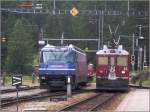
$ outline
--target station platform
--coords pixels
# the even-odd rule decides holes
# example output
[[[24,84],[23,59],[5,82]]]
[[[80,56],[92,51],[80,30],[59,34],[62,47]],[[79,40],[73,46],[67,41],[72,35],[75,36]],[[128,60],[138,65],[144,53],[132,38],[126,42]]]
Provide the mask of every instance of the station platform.
[[[149,89],[136,89],[136,90],[129,92],[129,93],[123,100],[119,105],[115,111],[116,112],[130,112],[128,111],[139,112],[137,111],[142,112],[150,112],[149,101],[150,103],[149,98],[150,93]]]

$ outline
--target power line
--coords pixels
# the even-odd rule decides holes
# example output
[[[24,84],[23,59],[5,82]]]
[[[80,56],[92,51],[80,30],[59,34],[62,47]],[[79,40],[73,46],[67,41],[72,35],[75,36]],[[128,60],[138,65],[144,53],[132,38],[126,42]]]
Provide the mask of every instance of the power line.
[[[106,10],[108,11],[104,10],[82,10],[78,9],[78,15],[88,15],[86,16],[90,15],[109,16],[122,16],[127,15],[127,17],[129,13],[129,16],[137,16],[141,17],[140,16],[142,17],[149,16],[149,12],[147,11],[129,11],[128,13],[128,11],[124,13],[125,12],[114,10]],[[25,14],[47,14],[54,15],[54,10],[51,11],[47,9],[39,9],[41,10],[35,9],[30,9],[14,8],[1,8],[0,10],[2,11],[6,11],[14,13]],[[62,10],[55,10],[55,15],[60,15],[69,14],[70,16],[70,9],[64,9],[66,10],[60,9]]]
[[[62,40],[67,41],[98,41],[100,39],[92,39],[92,36],[91,39],[81,38],[79,39],[75,38],[69,39],[71,38],[65,38]],[[43,40],[47,40],[50,41],[48,40],[60,41],[63,39],[59,38],[61,39],[53,38],[43,38]]]

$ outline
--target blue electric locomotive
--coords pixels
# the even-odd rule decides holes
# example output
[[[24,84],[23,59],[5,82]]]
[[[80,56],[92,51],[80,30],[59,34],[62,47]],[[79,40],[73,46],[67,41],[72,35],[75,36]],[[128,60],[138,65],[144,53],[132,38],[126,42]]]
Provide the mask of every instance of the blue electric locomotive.
[[[39,74],[40,84],[41,88],[45,88],[49,87],[51,89],[56,89],[60,90],[61,89],[65,89],[67,84],[67,77],[70,76],[71,76],[71,83],[73,88],[77,88],[80,85],[85,85],[87,82],[87,76],[88,78],[87,72],[87,68],[86,55],[84,51],[72,45],[66,46],[52,46],[48,44],[42,48],[40,52],[40,57],[39,70]]]

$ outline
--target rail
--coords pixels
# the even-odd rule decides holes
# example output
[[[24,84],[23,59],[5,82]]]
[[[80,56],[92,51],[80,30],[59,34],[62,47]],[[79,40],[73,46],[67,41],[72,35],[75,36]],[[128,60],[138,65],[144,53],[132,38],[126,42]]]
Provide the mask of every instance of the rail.
[[[66,111],[81,111],[79,110],[86,111],[93,111],[98,107],[102,105],[106,102],[110,100],[111,98],[115,96],[115,94],[109,93],[110,94],[106,93],[97,93],[97,94],[93,96],[83,100],[70,105],[63,108],[57,111],[57,112]]]
[[[52,97],[66,95],[66,92],[64,91],[62,91],[51,93],[49,91],[46,91],[36,94],[26,96],[20,97],[19,96],[18,102],[20,102],[34,100],[42,99],[48,97]],[[1,99],[1,107],[5,107],[11,105],[15,103],[17,103],[17,101],[16,97],[11,97],[13,98],[9,98]],[[94,91],[96,90],[91,89],[93,90],[77,90],[72,92],[72,94],[75,94],[89,92]]]
[[[24,87],[19,87],[18,91],[22,91],[27,90],[36,89],[40,87],[38,86],[28,86]],[[4,93],[16,92],[17,91],[15,87],[14,89],[2,89],[1,91],[2,95]]]

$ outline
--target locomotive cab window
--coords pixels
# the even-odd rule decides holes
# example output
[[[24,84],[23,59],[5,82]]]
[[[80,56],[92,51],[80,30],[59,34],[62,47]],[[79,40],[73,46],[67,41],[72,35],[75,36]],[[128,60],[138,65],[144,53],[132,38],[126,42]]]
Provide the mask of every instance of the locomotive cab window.
[[[98,65],[108,65],[108,57],[99,57],[98,60]]]
[[[42,58],[43,56],[43,62],[45,63],[54,62],[56,62],[54,63],[59,62],[74,63],[74,53],[66,51],[47,51],[43,52]]]
[[[122,66],[127,66],[127,57],[117,57],[117,65]]]

